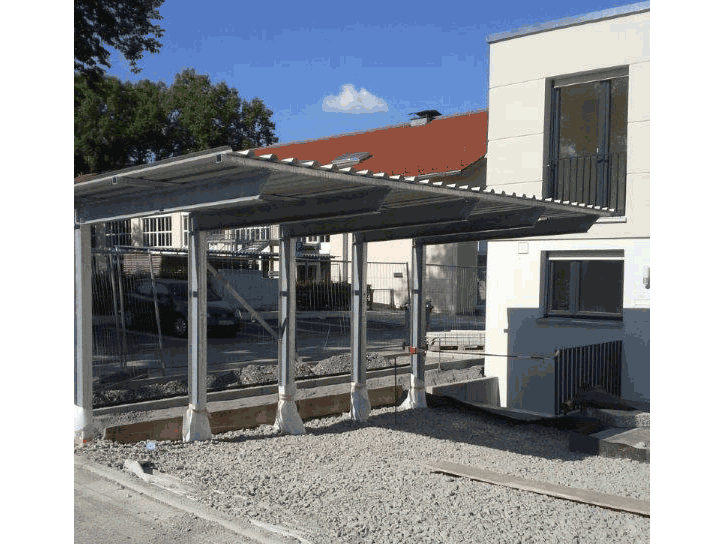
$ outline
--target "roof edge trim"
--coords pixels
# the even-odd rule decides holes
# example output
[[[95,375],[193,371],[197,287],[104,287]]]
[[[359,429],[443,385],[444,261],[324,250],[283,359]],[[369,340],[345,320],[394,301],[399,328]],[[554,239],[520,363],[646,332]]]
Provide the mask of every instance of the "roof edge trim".
[[[514,38],[585,24],[618,17],[650,11],[650,2],[646,1],[589,13],[537,24],[525,26],[515,30],[487,35],[486,41],[490,44]]]

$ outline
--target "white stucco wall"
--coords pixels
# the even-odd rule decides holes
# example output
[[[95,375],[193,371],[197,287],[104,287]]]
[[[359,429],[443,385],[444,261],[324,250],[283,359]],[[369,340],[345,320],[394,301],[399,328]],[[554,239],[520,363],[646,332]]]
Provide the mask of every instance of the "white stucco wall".
[[[601,219],[587,233],[528,240],[526,253],[517,240],[488,242],[487,267],[487,352],[502,355],[552,354],[557,348],[623,339],[624,345],[622,393],[625,398],[636,400],[650,399],[650,293],[643,285],[643,269],[650,266],[650,152],[650,89],[649,12],[518,37],[490,45],[490,107],[487,186],[497,189],[541,196],[549,127],[549,79],[586,72],[626,66],[628,70],[628,146],[625,217]],[[548,251],[572,251],[577,250],[622,250],[624,254],[624,304],[622,328],[613,328],[594,322],[588,327],[566,325],[566,320],[543,322],[545,256]],[[552,360],[520,360],[504,357],[487,357],[486,374],[499,377],[501,405],[546,412],[554,410],[554,371]]]
[[[595,241],[551,240],[531,240],[527,241],[527,253],[521,253],[520,242],[514,241],[489,243],[487,278],[488,298],[486,312],[487,334],[487,352],[498,355],[514,355],[522,357],[553,354],[558,348],[599,343],[613,340],[624,339],[624,353],[622,389],[623,397],[634,400],[650,399],[649,345],[650,311],[650,290],[643,286],[643,271],[650,262],[650,245],[647,239],[616,239]],[[622,326],[617,328],[598,322],[585,326],[569,326],[566,320],[544,320],[544,280],[546,253],[550,251],[607,251],[622,250],[624,259],[624,297]],[[501,357],[488,357],[486,361],[486,375],[499,377],[500,400],[508,406],[537,411],[550,412],[554,407],[554,390],[544,383],[554,383],[554,369],[550,361],[524,360]],[[542,389],[522,387],[527,382],[541,383]]]

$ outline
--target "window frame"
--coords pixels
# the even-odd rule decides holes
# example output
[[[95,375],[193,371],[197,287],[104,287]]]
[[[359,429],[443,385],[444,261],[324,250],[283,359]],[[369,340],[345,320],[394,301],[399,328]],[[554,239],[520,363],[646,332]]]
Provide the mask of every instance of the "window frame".
[[[622,169],[620,163],[609,156],[612,147],[609,141],[612,93],[611,87],[612,81],[623,78],[627,81],[627,93],[630,94],[630,83],[629,66],[625,65],[608,69],[593,71],[547,79],[548,113],[545,117],[547,125],[545,132],[545,150],[547,158],[545,162],[543,181],[543,194],[547,198],[555,198],[560,156],[560,117],[562,109],[560,90],[566,87],[591,83],[606,83],[599,90],[597,131],[597,149],[595,165],[595,181],[596,189],[595,196],[589,198],[587,203],[605,207],[616,206],[619,214],[624,216],[626,203],[625,183],[624,179],[622,190],[616,189],[616,195],[613,204],[612,168]],[[627,131],[628,100],[626,103],[625,126]],[[586,167],[588,157],[583,156],[583,167]],[[624,156],[627,162],[627,151]],[[576,168],[580,167],[578,161]]]
[[[574,252],[570,253],[554,252],[548,253],[545,260],[545,274],[543,314],[543,318],[550,318],[580,320],[595,320],[622,321],[623,317],[625,278],[624,256],[622,251],[609,251],[607,252]],[[620,298],[618,302],[618,312],[601,312],[590,310],[580,310],[582,299],[582,262],[593,262],[593,261],[621,263],[620,292]],[[554,297],[554,267],[556,262],[569,262],[569,308],[565,310],[553,309]]]
[[[162,215],[160,216],[155,216],[142,219],[142,227],[144,247],[172,247],[173,243],[173,222],[172,215]],[[162,221],[166,222],[168,219],[168,229],[162,229]],[[153,224],[153,230],[150,229]]]
[[[106,247],[125,246],[132,246],[132,234],[131,219],[124,219],[119,220],[106,222],[104,226],[105,240]],[[129,243],[117,243],[121,241],[125,241]]]

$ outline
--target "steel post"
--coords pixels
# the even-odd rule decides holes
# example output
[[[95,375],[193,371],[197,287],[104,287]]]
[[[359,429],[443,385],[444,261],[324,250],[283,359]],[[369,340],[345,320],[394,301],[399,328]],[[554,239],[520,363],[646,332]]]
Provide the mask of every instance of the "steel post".
[[[192,213],[189,218],[188,297],[188,316],[187,320],[188,342],[188,379],[189,405],[183,419],[182,439],[186,442],[211,439],[211,430],[206,398],[207,356],[207,265],[208,233],[199,230],[196,216]]]
[[[407,397],[401,408],[426,408],[424,368],[425,364],[425,327],[426,319],[424,295],[425,246],[417,239],[412,240],[412,279],[410,301],[411,299],[411,313],[410,342],[411,382]]]
[[[280,226],[280,233],[279,311],[278,317],[279,323],[278,352],[278,384],[279,398],[274,427],[276,431],[288,434],[305,434],[305,428],[297,409],[295,401],[296,388],[295,379],[295,360],[296,348],[295,344],[296,278],[295,240],[291,237],[288,228]]]
[[[95,432],[93,423],[92,392],[92,287],[91,226],[75,222],[74,241],[75,297],[74,325],[75,337],[75,359],[74,402],[75,406],[74,423],[74,436],[84,442],[91,439]]]
[[[360,233],[354,233],[352,249],[352,286],[351,309],[351,350],[352,372],[351,395],[351,408],[350,417],[356,421],[367,421],[371,407],[366,385],[366,348],[367,326],[366,311],[367,303],[366,296],[367,274],[367,245]]]

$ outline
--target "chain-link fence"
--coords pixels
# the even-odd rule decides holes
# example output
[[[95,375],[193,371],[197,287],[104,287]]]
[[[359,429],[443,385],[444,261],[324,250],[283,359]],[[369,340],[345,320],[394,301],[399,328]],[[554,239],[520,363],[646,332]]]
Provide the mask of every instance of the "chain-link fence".
[[[119,247],[93,250],[93,365],[97,405],[185,393],[187,377],[187,252],[183,250]],[[278,281],[279,261],[274,253],[243,254],[210,250],[207,257],[213,271],[208,277],[208,385],[210,390],[233,386],[276,382],[277,367]],[[297,256],[297,294],[296,341],[299,359],[298,377],[338,374],[350,369],[350,341],[351,263],[318,256]],[[380,368],[394,364],[387,358],[399,354],[408,342],[410,269],[407,263],[372,263],[368,263],[366,284],[368,368]],[[426,299],[433,304],[429,330],[438,331],[457,329],[483,329],[483,316],[476,315],[478,285],[476,268],[427,265]],[[122,383],[133,391],[119,392]],[[132,387],[130,381],[147,384]]]

